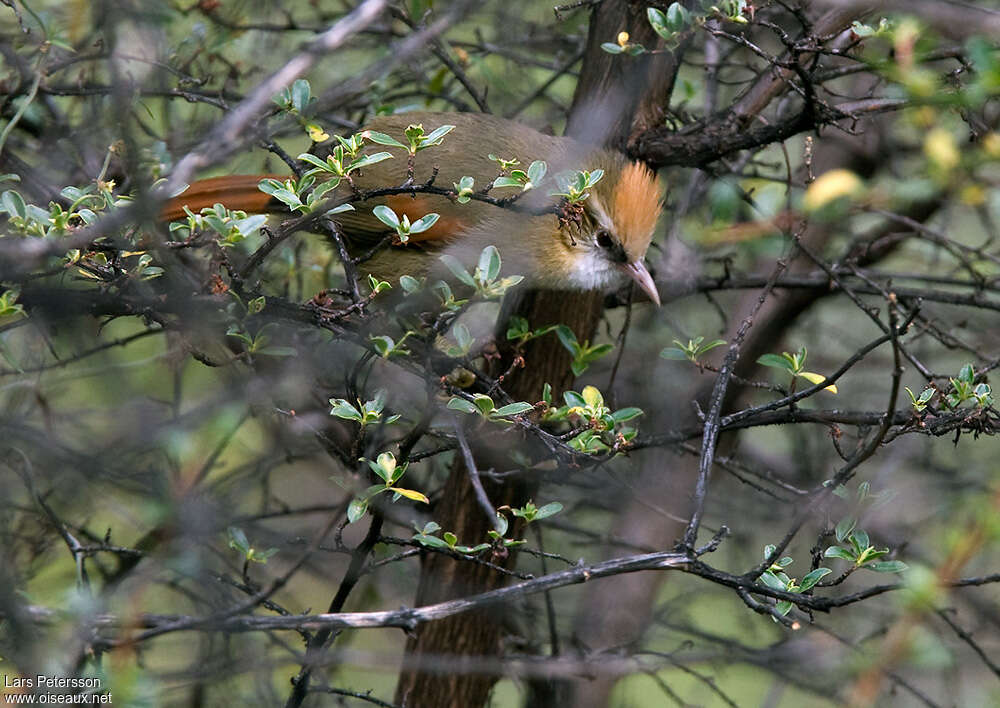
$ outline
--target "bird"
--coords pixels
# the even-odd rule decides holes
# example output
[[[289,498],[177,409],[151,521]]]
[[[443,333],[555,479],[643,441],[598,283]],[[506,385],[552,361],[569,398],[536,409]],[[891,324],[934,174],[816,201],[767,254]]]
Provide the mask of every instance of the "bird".
[[[434,147],[419,151],[409,161],[406,150],[388,151],[394,156],[352,173],[353,188],[363,191],[412,183],[418,187],[433,179],[433,185],[457,188],[463,177],[471,177],[478,192],[512,169],[526,170],[530,162],[545,161],[548,176],[582,170],[601,177],[589,188],[580,208],[559,214],[553,179],[534,186],[507,207],[474,199],[462,204],[452,195],[415,192],[385,196],[353,204],[354,210],[333,215],[352,255],[369,252],[375,245],[387,241],[388,227],[373,215],[373,207],[384,205],[413,222],[432,212],[440,216],[431,228],[402,242],[397,239],[358,265],[361,272],[383,280],[443,274],[440,256],[449,255],[473,265],[483,249],[493,244],[502,256],[504,273],[521,275],[528,286],[564,291],[611,290],[633,281],[656,305],[661,304],[657,288],[644,260],[663,208],[662,193],[656,175],[646,166],[614,151],[589,146],[570,138],[543,134],[521,123],[486,114],[469,113],[411,112],[375,117],[360,130],[360,135],[382,134],[406,144],[405,130],[419,124],[426,135],[443,126],[455,126]],[[262,179],[283,179],[277,174],[219,176],[194,182],[182,193],[168,201],[161,211],[161,222],[185,218],[185,206],[194,213],[217,204],[250,213],[287,212],[287,207],[257,188]],[[523,185],[490,188],[489,196],[503,198],[518,194]],[[344,181],[331,193],[348,199],[353,189]],[[385,150],[384,146],[369,141],[362,155]]]

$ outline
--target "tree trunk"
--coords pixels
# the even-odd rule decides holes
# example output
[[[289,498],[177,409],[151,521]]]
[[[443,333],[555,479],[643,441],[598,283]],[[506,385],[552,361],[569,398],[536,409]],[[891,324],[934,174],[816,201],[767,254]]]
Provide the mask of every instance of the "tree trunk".
[[[567,134],[591,144],[623,149],[636,128],[636,116],[647,116],[656,102],[648,99],[649,76],[660,76],[656,94],[669,93],[675,72],[661,70],[674,60],[668,55],[612,56],[602,51],[599,45],[626,28],[647,47],[655,47],[659,41],[645,17],[646,3],[606,0],[592,10],[586,51],[567,126]],[[396,702],[411,708],[474,708],[484,705],[498,674],[487,669],[463,670],[460,657],[487,659],[499,657],[502,608],[487,612],[468,613],[421,626],[407,644],[406,662],[397,687]],[[580,341],[592,338],[602,313],[602,293],[531,291],[522,294],[508,313],[525,318],[533,328],[558,323],[569,325]],[[480,564],[455,561],[440,554],[429,554],[423,564],[415,605],[419,606],[501,587],[507,577]],[[504,389],[516,400],[539,401],[545,382],[550,384],[556,397],[573,384],[569,355],[553,335],[530,341],[524,354],[525,366],[504,382]],[[437,508],[436,520],[444,530],[455,532],[461,543],[480,543],[493,524],[476,500],[465,466],[457,459]],[[527,480],[497,484],[482,480],[492,506],[520,506],[534,494],[538,485]],[[512,567],[515,553],[491,561]],[[509,354],[501,358],[500,372],[506,370],[510,362]],[[477,450],[476,458],[497,453]]]

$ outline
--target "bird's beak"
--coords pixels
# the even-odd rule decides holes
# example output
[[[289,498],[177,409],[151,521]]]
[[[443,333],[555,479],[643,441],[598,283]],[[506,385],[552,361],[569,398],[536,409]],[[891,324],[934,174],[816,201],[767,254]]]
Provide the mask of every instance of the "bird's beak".
[[[641,260],[620,266],[625,273],[642,289],[658,307],[661,303],[656,285],[652,277],[642,261]]]

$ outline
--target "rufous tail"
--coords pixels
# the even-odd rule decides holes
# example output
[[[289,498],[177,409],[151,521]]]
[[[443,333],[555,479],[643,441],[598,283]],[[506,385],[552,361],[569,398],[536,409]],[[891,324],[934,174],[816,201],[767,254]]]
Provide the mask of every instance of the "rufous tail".
[[[166,202],[160,213],[160,220],[165,223],[185,218],[185,205],[193,214],[199,214],[202,209],[220,203],[232,210],[239,210],[251,213],[266,213],[280,209],[285,210],[284,206],[265,193],[259,190],[257,186],[261,180],[268,179],[284,180],[288,175],[264,174],[236,175],[210,178],[194,182],[182,193]]]

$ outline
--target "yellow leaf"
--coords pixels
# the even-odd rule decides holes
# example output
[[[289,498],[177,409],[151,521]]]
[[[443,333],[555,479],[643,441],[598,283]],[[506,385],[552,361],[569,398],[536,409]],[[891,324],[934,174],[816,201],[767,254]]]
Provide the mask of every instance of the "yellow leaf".
[[[604,404],[604,400],[600,391],[595,386],[586,386],[581,393],[581,395],[585,402],[592,408],[602,407]]]
[[[1000,159],[1000,133],[994,132],[990,132],[982,138],[981,142],[983,149],[988,156],[995,159]]]
[[[937,168],[947,171],[957,167],[960,161],[960,154],[953,135],[947,130],[940,128],[935,128],[928,133],[924,141],[924,153]]]
[[[978,184],[968,184],[961,189],[959,197],[962,204],[969,206],[980,206],[986,202],[987,195],[984,189]]]
[[[813,384],[819,384],[827,380],[827,378],[820,374],[812,372],[799,372],[797,375],[807,380]],[[834,394],[838,393],[836,385],[832,384],[824,389]]]
[[[630,36],[628,32],[623,31],[618,34],[617,39],[617,43],[624,48],[628,44]]]
[[[820,209],[836,199],[851,196],[860,192],[863,188],[862,180],[854,173],[845,169],[834,169],[817,178],[806,190],[803,200],[803,208],[807,211],[815,211]]]
[[[307,133],[313,142],[322,142],[327,140],[331,137],[318,124],[307,124],[306,129]]]
[[[388,487],[389,491],[395,492],[407,498],[429,504],[429,499],[421,493],[413,490],[393,487]]]

